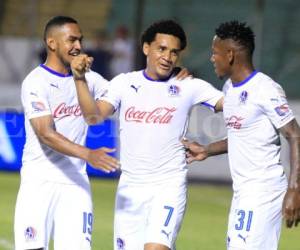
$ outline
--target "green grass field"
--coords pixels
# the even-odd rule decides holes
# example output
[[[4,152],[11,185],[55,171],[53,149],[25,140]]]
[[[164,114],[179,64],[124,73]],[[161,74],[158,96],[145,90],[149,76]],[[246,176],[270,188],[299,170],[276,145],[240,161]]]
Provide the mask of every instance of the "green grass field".
[[[201,185],[191,184],[189,187],[189,195],[187,211],[182,228],[177,241],[177,250],[218,250],[225,249],[225,236],[227,220],[227,215],[231,198],[231,188],[226,186]],[[114,197],[117,183],[115,181],[99,179],[91,179],[93,191],[95,219],[93,237],[93,250],[112,250],[112,233]],[[14,206],[19,183],[19,175],[15,173],[0,173],[0,250],[13,250],[13,222]],[[281,237],[280,250],[300,250],[300,228],[288,230],[284,227]]]

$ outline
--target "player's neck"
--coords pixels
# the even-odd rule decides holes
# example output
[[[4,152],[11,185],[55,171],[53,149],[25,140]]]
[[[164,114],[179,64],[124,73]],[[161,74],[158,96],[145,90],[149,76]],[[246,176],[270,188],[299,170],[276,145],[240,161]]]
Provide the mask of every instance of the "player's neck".
[[[249,77],[255,70],[253,66],[251,64],[251,67],[243,67],[233,71],[232,75],[230,77],[231,80],[233,85],[241,83],[243,81]]]
[[[48,57],[45,63],[44,64],[44,65],[53,70],[61,74],[66,75],[70,73],[70,68],[65,66],[60,60],[50,57]]]

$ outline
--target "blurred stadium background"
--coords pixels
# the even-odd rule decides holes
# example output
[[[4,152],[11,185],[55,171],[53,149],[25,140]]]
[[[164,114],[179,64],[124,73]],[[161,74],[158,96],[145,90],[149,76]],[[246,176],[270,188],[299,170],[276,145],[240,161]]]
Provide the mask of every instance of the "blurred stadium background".
[[[284,87],[298,121],[300,121],[300,86],[298,82],[300,69],[300,33],[298,29],[300,25],[300,2],[296,0],[161,0],[51,0],[0,0],[0,170],[7,171],[1,177],[13,178],[20,168],[22,148],[25,140],[25,134],[23,126],[23,112],[20,101],[20,88],[23,78],[36,66],[40,63],[39,54],[43,45],[42,36],[44,25],[49,18],[55,15],[69,15],[78,20],[84,34],[86,48],[91,48],[96,31],[105,31],[108,35],[108,44],[113,37],[115,30],[121,25],[127,27],[135,47],[134,61],[135,69],[141,69],[143,65],[143,59],[139,46],[139,36],[142,30],[155,20],[170,18],[176,19],[185,28],[188,38],[188,47],[182,56],[180,64],[187,68],[196,76],[208,81],[221,90],[223,82],[216,78],[211,63],[209,62],[211,41],[214,34],[214,30],[220,22],[236,19],[248,22],[253,28],[256,34],[255,64],[257,69],[271,76]],[[221,138],[226,135],[222,118],[222,114],[215,114],[201,107],[197,107],[193,110],[187,136],[204,144]],[[213,184],[217,183],[230,184],[230,178],[226,156],[219,156],[200,163],[192,164],[189,173],[189,179],[196,182]],[[116,119],[112,118],[104,123],[90,129],[87,144],[92,147],[98,147],[104,145],[115,146],[118,142],[117,130],[118,126]],[[11,202],[8,208],[1,200],[5,195],[5,184],[0,191],[0,214],[0,249],[12,249],[10,243],[5,244],[5,240],[12,241],[12,219],[4,224],[5,210],[13,208],[17,187],[13,188]],[[106,175],[88,168],[90,175],[100,177],[92,183],[107,177],[116,179],[117,175]],[[286,143],[283,138],[282,162],[288,167],[288,151]],[[227,210],[230,200],[228,195],[227,204],[223,209],[222,233],[226,229]],[[184,235],[191,242],[198,237],[188,237],[188,225]],[[222,244],[220,248],[205,247],[205,241],[199,245],[204,249],[222,249]],[[286,247],[281,250],[299,250],[300,246]],[[182,244],[179,249],[189,250],[200,249],[190,247],[184,248]],[[196,232],[201,225],[199,218],[199,225],[191,225]],[[190,204],[199,202],[196,197]],[[222,186],[219,193],[222,200]],[[15,172],[10,176],[7,172]],[[107,234],[111,237],[111,229]],[[204,191],[199,187],[199,193]],[[11,235],[6,238],[2,235]],[[225,187],[230,190],[230,186]],[[195,217],[197,212],[195,208]]]

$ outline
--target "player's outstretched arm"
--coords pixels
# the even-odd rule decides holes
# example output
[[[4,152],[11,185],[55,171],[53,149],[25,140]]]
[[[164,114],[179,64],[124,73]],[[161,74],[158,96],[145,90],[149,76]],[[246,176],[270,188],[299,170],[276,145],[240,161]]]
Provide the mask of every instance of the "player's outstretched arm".
[[[217,155],[227,153],[227,139],[222,140],[206,145],[202,145],[196,142],[191,142],[185,139],[182,142],[186,150],[186,159],[187,163],[190,163],[194,161],[200,161],[204,160],[208,157],[215,155]]]
[[[92,63],[93,59],[84,54],[80,54],[72,60],[71,64],[71,68],[73,76],[75,83],[78,99],[81,110],[85,120],[89,125],[97,124],[104,120],[110,115],[114,112],[113,106],[105,105],[100,109],[100,105],[94,99],[91,95],[89,91],[88,85],[85,76],[85,74],[89,69]]]
[[[49,116],[45,116],[31,119],[30,121],[33,128],[41,143],[51,148],[56,151],[65,155],[76,157],[84,160],[91,164],[94,168],[100,169],[106,172],[115,171],[119,166],[118,160],[112,157],[107,154],[116,150],[115,149],[103,148],[92,150],[86,147],[74,143],[59,133],[55,131],[53,119],[51,115],[47,115]]]
[[[289,144],[290,152],[290,163],[291,167],[289,179],[288,189],[283,202],[283,208],[282,210],[283,216],[286,221],[287,227],[297,226],[300,221],[300,129],[297,122],[294,118],[293,120],[281,128],[280,127],[280,132],[284,135],[287,140]]]

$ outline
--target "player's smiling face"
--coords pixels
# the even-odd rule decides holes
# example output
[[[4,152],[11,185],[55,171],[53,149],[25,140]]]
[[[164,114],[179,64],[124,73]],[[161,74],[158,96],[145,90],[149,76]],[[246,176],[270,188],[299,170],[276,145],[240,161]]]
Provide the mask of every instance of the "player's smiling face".
[[[213,39],[212,46],[212,54],[210,59],[214,66],[216,75],[220,78],[222,79],[222,78],[230,75],[232,55],[231,57],[230,47],[228,45],[228,41],[226,40],[222,40],[218,37],[216,35]]]
[[[69,67],[72,60],[74,56],[76,56],[80,54],[82,47],[82,41],[83,37],[80,29],[78,25],[79,24],[72,23],[68,23],[60,27],[56,28],[55,32],[53,36],[55,41],[54,44],[54,52],[57,57],[65,66]]]
[[[147,63],[146,72],[148,76],[155,80],[165,79],[165,78],[169,77],[178,60],[179,55],[181,50],[180,47],[180,39],[172,35],[157,33],[155,39],[155,40],[149,44],[145,42],[143,46],[143,51],[147,58]]]

